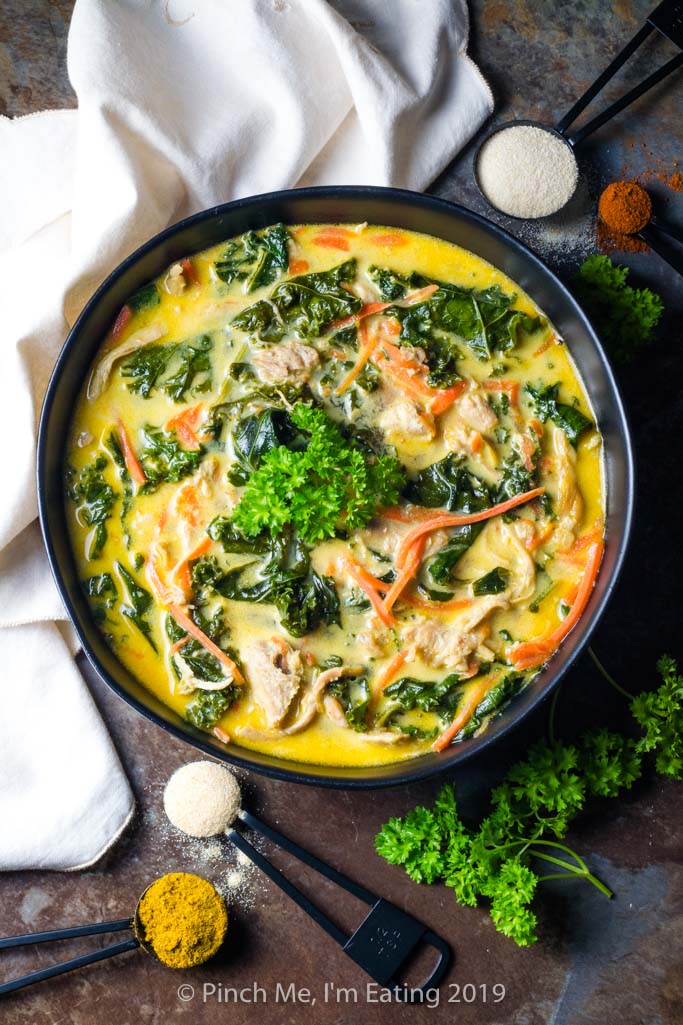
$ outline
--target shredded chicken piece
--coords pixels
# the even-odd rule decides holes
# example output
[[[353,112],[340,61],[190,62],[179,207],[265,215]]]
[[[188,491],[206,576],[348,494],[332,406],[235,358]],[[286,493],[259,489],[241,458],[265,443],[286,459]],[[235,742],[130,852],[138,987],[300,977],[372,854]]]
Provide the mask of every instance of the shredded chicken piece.
[[[516,528],[518,520],[513,524],[507,524],[500,517],[488,522],[482,542],[494,556],[496,563],[509,571],[510,577],[508,586],[504,594],[512,604],[529,601],[536,591],[536,566],[532,557],[521,541]]]
[[[576,453],[569,443],[565,434],[560,428],[554,428],[552,442],[556,480],[555,510],[557,517],[557,524],[553,536],[553,544],[560,550],[570,548],[576,537],[576,532],[583,514],[583,500],[578,486],[575,469]]]
[[[358,533],[358,538],[372,555],[372,552],[378,552],[393,559],[396,553],[404,532],[392,521],[373,521],[372,525]]]
[[[416,404],[406,398],[401,397],[393,400],[381,413],[378,418],[378,424],[389,440],[396,438],[403,438],[432,440],[435,435],[434,417],[430,414],[420,410]]]
[[[346,667],[342,666],[329,669],[320,673],[302,700],[299,717],[288,727],[268,730],[258,730],[249,726],[237,727],[236,734],[251,739],[275,739],[279,737],[293,735],[308,726],[318,712],[318,708],[322,695],[329,684],[342,677],[348,675],[356,676],[362,671],[362,667]],[[282,719],[275,723],[269,723],[269,726],[278,726]]]
[[[378,624],[376,615],[373,613],[365,619],[365,628],[356,634],[356,641],[367,655],[375,657],[379,657],[383,655],[391,638],[389,633]]]
[[[246,647],[243,653],[247,677],[252,689],[254,699],[262,709],[269,728],[279,727],[289,710],[301,686],[303,671],[301,655],[282,639],[255,642]]]
[[[180,263],[175,263],[170,268],[164,280],[164,288],[170,294],[176,296],[182,295],[186,288],[186,281],[184,276],[183,269]]]
[[[258,352],[253,356],[253,363],[257,367],[260,379],[268,384],[280,384],[289,383],[302,384],[308,380],[312,372],[319,365],[319,356],[317,351],[312,347],[296,341],[289,341]]]
[[[323,706],[325,713],[334,724],[340,727],[347,727],[348,725],[344,711],[338,699],[332,695],[326,694],[323,699]]]
[[[124,342],[108,351],[94,369],[90,377],[87,388],[87,398],[91,401],[97,398],[104,392],[114,365],[117,361],[140,348],[158,340],[166,333],[166,326],[156,323],[147,326],[134,333]]]
[[[457,404],[457,411],[462,420],[469,426],[483,434],[490,433],[496,426],[498,419],[494,411],[491,407],[485,395],[479,390],[473,388],[467,391]]]
[[[484,621],[494,609],[507,607],[508,598],[502,594],[482,596],[447,623],[434,617],[428,619],[423,617],[413,622],[402,632],[402,643],[409,659],[421,656],[434,667],[446,666],[456,672],[467,672],[471,667],[469,659],[478,649],[488,635],[489,627]]]
[[[395,744],[407,739],[407,735],[399,732],[389,731],[371,730],[363,732],[356,732],[359,739],[374,743]],[[325,712],[333,723],[339,727],[349,729],[350,726],[340,703],[333,695],[325,695],[323,702]]]
[[[180,671],[180,678],[175,682],[174,691],[180,694],[188,694],[197,689],[208,691],[219,691],[224,689],[232,683],[232,678],[226,677],[217,681],[210,681],[198,678],[194,674],[182,657],[182,648],[173,655]]]

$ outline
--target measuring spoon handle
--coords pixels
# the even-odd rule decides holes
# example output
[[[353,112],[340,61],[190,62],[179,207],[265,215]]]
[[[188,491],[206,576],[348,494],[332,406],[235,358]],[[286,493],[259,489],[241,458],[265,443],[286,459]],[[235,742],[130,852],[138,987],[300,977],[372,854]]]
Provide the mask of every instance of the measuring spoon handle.
[[[45,968],[0,985],[0,996],[19,990],[45,980],[123,953],[137,948],[140,944],[136,937],[107,947]]]
[[[132,928],[131,918],[86,925],[20,935],[0,939],[0,950],[10,949],[17,947],[78,937],[126,930]]]
[[[661,239],[659,238],[656,230],[648,226],[637,235],[662,259],[667,263],[683,277],[683,257],[673,251],[667,246],[662,245]]]

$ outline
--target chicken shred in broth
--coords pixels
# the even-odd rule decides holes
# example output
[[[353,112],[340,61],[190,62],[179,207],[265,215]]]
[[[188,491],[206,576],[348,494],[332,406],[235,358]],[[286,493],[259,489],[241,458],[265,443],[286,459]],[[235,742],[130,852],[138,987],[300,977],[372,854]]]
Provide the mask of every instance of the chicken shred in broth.
[[[117,656],[136,678],[194,725],[223,741],[303,762],[336,765],[368,765],[408,758],[471,737],[526,686],[573,628],[588,601],[603,553],[602,439],[566,342],[515,284],[480,258],[445,241],[412,232],[364,225],[272,225],[187,257],[129,298],[104,341],[75,409],[65,471],[67,511],[77,566],[94,618]]]

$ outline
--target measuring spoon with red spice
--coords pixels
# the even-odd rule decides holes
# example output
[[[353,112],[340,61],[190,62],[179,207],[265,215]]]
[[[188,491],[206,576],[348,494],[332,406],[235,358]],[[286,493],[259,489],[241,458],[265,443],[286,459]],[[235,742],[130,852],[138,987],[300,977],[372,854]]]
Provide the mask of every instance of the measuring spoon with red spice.
[[[683,258],[677,253],[662,245],[660,235],[664,234],[677,241],[683,242],[683,231],[676,226],[667,224],[652,216],[652,203],[649,194],[638,182],[632,181],[611,182],[602,192],[598,206],[598,214],[609,230],[616,236],[632,236],[643,241],[673,268],[683,275]]]

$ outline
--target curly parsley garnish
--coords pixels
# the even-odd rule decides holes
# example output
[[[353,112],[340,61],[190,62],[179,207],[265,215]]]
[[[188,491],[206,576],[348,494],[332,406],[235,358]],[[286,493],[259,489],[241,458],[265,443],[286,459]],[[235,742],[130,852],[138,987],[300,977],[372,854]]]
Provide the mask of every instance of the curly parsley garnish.
[[[266,530],[273,536],[279,535],[286,525],[292,525],[303,540],[312,543],[334,536],[337,528],[356,529],[365,526],[380,507],[396,503],[405,479],[401,464],[393,456],[368,454],[352,440],[345,438],[340,429],[322,410],[297,403],[289,413],[290,420],[306,437],[305,446],[293,449],[281,444],[267,452],[247,481],[243,495],[233,514],[233,523],[245,536],[255,536]]]
[[[657,772],[678,779],[683,778],[683,680],[673,659],[662,656],[657,666],[663,681],[657,690],[629,698],[632,714],[644,733],[638,740],[602,729],[587,733],[577,745],[542,741],[533,746],[527,758],[513,766],[501,784],[491,792],[491,813],[478,827],[466,825],[459,817],[453,787],[445,784],[432,808],[417,807],[402,818],[393,818],[383,826],[375,841],[376,851],[390,863],[403,866],[412,880],[425,883],[443,882],[454,890],[458,903],[476,907],[481,900],[487,901],[495,927],[523,947],[536,941],[537,918],[531,906],[538,883],[550,878],[585,879],[610,898],[612,892],[591,874],[585,861],[562,842],[572,821],[583,809],[588,798],[616,796],[642,776],[644,755],[653,754]],[[593,655],[596,664],[621,693],[626,693],[612,681]]]

